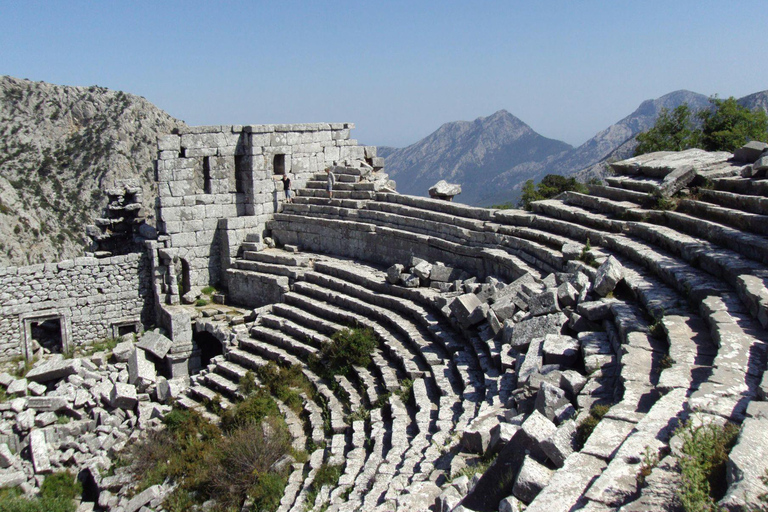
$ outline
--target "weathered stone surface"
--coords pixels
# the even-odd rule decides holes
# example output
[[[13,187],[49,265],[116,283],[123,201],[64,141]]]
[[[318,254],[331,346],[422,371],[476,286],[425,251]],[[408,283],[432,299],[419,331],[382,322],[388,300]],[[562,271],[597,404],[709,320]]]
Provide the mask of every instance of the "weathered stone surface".
[[[116,362],[127,362],[132,354],[135,347],[133,342],[129,341],[122,341],[116,345],[112,351],[112,356]]]
[[[569,367],[575,366],[578,360],[579,354],[579,341],[569,336],[561,335],[546,335],[542,347],[544,360],[544,364],[554,364]]]
[[[560,310],[556,289],[548,289],[543,292],[538,294],[532,295],[529,302],[529,310],[532,316],[539,316],[554,313]]]
[[[153,363],[147,359],[145,351],[137,348],[132,353],[128,361],[129,383],[137,386],[142,389],[156,381],[156,371]]]
[[[479,454],[485,454],[488,449],[491,439],[491,430],[499,424],[499,420],[495,412],[474,419],[462,432],[461,443],[467,452]]]
[[[516,479],[513,489],[513,494],[525,503],[530,503],[549,482],[553,472],[545,466],[529,456],[526,456]]]
[[[728,491],[720,504],[729,510],[745,510],[748,504],[757,502],[757,497],[765,492],[765,487],[761,480],[765,475],[768,468],[768,419],[746,418],[742,424],[742,428],[737,443],[731,451],[728,458],[726,478],[729,485]]]
[[[509,496],[503,499],[499,504],[498,511],[501,512],[519,512],[522,510],[524,510],[525,504],[514,496]]]
[[[132,385],[118,382],[114,384],[110,393],[110,402],[113,407],[128,410],[132,410],[138,402],[136,388]]]
[[[579,500],[586,489],[602,471],[606,465],[601,459],[579,453],[575,453],[566,459],[564,466],[552,476],[547,487],[526,507],[526,512],[552,512],[556,510],[570,510]]]
[[[531,455],[543,461],[546,455],[541,446],[542,442],[556,432],[557,428],[553,422],[537,411],[535,411],[522,423],[521,428],[522,432],[532,445]]]
[[[488,452],[495,453],[502,450],[520,428],[520,426],[504,422],[502,422],[491,428],[491,436],[488,448]]]
[[[391,284],[397,284],[400,278],[400,276],[404,270],[404,266],[400,264],[395,264],[387,269],[386,277],[387,275],[387,281]]]
[[[170,339],[156,331],[147,331],[142,336],[139,342],[136,346],[148,352],[159,359],[163,359],[174,343]]]
[[[35,473],[38,474],[49,473],[51,470],[51,466],[48,449],[43,431],[39,430],[34,430],[29,433],[30,450]]]
[[[576,306],[579,296],[579,291],[569,282],[564,282],[558,286],[557,291],[557,297],[560,307],[572,307]]]
[[[23,379],[17,379],[11,382],[7,387],[6,392],[11,395],[26,395],[27,391],[28,384],[26,379],[22,378]]]
[[[530,318],[517,323],[513,323],[505,320],[503,336],[504,343],[510,343],[513,348],[520,349],[528,345],[531,339],[543,337],[549,334],[561,334],[562,328],[567,321],[567,317],[562,312],[544,316]]]
[[[13,465],[16,460],[16,458],[12,453],[5,442],[0,445],[0,468],[7,468]]]
[[[535,404],[536,410],[552,421],[554,421],[555,415],[555,411],[564,405],[569,403],[565,391],[545,381],[541,383],[537,394]]]
[[[430,277],[432,266],[429,262],[425,261],[421,261],[416,265],[413,266],[413,273],[418,277],[423,280],[428,280]]]
[[[624,277],[624,269],[620,262],[612,256],[609,256],[607,260],[598,268],[594,284],[594,291],[600,295],[604,296],[611,292],[615,287]]]
[[[43,412],[52,411],[57,411],[67,406],[67,399],[60,396],[43,396],[39,397],[27,397],[27,407],[34,410]]]
[[[443,180],[439,180],[436,184],[429,188],[429,193],[430,197],[437,198],[451,198],[462,193],[461,185],[457,184],[450,184]]]
[[[0,473],[0,488],[10,488],[19,486],[27,481],[27,477],[23,471],[15,471],[13,472],[8,472]]]
[[[432,266],[430,274],[430,279],[434,281],[447,283],[455,280],[459,278],[460,273],[461,272],[453,268],[445,265],[441,263],[437,263]]]
[[[768,143],[757,141],[751,141],[740,148],[736,149],[733,154],[734,159],[746,163],[755,163],[760,157],[768,148]]]
[[[503,298],[497,298],[491,306],[491,308],[494,312],[499,320],[503,322],[508,319],[512,318],[515,313],[516,306],[514,302],[511,297],[505,297]]]
[[[38,382],[46,382],[64,378],[70,375],[77,374],[80,369],[81,363],[79,359],[52,359],[36,366],[29,371],[26,376],[27,379]]]
[[[459,323],[466,328],[477,324],[485,319],[485,309],[482,307],[483,305],[474,293],[467,293],[458,297],[451,303],[450,308]]]
[[[145,490],[131,499],[125,506],[125,512],[136,512],[151,501],[161,496],[162,494],[162,487],[159,485],[154,485]]]
[[[548,457],[558,468],[563,466],[566,460],[574,451],[574,439],[577,425],[575,420],[569,420],[560,425],[557,430],[541,441],[541,448]]]

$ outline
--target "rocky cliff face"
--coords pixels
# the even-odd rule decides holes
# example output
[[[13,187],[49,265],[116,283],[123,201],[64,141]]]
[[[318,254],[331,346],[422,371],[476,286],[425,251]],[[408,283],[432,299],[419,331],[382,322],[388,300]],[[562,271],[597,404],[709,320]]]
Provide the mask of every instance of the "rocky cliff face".
[[[386,170],[397,183],[399,192],[407,194],[426,195],[429,188],[441,179],[462,184],[462,194],[456,198],[460,202],[470,204],[490,204],[505,197],[499,191],[507,190],[516,183],[527,178],[532,167],[539,168],[570,149],[568,144],[541,136],[520,120],[502,109],[492,115],[469,122],[461,121],[445,124],[426,138],[404,149],[379,148],[379,154],[386,157]]]
[[[85,226],[99,216],[107,201],[101,190],[111,187],[118,179],[137,179],[144,190],[145,206],[150,218],[154,215],[154,164],[157,136],[184,125],[141,97],[99,87],[67,87],[3,76],[0,80],[0,265],[19,265],[64,259],[82,255],[90,243],[85,234]]]

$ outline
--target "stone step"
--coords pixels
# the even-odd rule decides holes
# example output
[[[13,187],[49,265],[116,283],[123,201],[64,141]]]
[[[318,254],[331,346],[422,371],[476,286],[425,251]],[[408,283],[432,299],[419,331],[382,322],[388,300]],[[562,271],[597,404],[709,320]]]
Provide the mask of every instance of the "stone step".
[[[277,265],[297,267],[307,267],[311,266],[312,262],[311,258],[306,255],[287,252],[279,249],[267,249],[259,252],[245,251],[242,257],[247,260],[268,264]]]
[[[685,199],[678,202],[677,212],[689,214],[698,218],[708,220],[727,225],[741,231],[747,231],[762,235],[768,235],[768,215],[752,213],[738,209],[716,205],[709,202]]]
[[[661,179],[642,176],[610,176],[605,178],[605,182],[611,187],[629,190],[639,192],[646,194],[652,193],[658,190],[661,184]]]
[[[336,183],[356,183],[360,181],[359,175],[347,174],[336,174]],[[322,181],[323,183],[327,183],[327,174],[323,172],[314,174],[310,179],[313,181]]]
[[[263,325],[257,325],[251,328],[250,333],[252,338],[262,341],[281,348],[290,353],[303,360],[318,354],[318,349],[310,345],[308,345],[288,334],[277,329]]]
[[[214,414],[210,413],[202,403],[187,395],[183,395],[176,399],[176,405],[182,408],[182,409],[195,410],[201,414],[206,419],[212,423],[217,424],[221,420]]]
[[[764,198],[768,197],[768,180],[755,180],[750,178],[730,177],[720,178],[711,180],[715,190],[719,191],[728,192],[748,196],[761,196]]]
[[[222,361],[217,364],[214,369],[215,372],[225,377],[234,382],[239,382],[240,379],[244,377],[248,370],[239,364],[233,363],[230,361]]]
[[[698,189],[698,193],[699,199],[723,207],[761,215],[768,215],[768,197],[764,197],[768,192],[768,186],[762,194],[754,195],[732,191],[726,189],[718,190],[714,190],[703,188]],[[753,180],[748,180],[750,184]]]
[[[372,191],[368,191],[354,190],[350,191],[340,190],[334,190],[333,195],[334,199],[350,199],[357,200],[374,199],[376,196],[376,192]],[[328,193],[326,190],[312,189],[299,189],[297,195],[305,197],[328,198]]]
[[[275,314],[265,314],[260,316],[258,322],[264,326],[282,332],[298,341],[299,343],[318,350],[331,341],[329,337],[321,334],[312,329],[309,329],[290,320],[283,318],[279,315]]]
[[[228,399],[234,399],[238,392],[238,383],[235,382],[218,373],[209,373],[204,376],[205,385],[210,389],[213,390]]]
[[[264,274],[271,274],[288,277],[289,279],[296,280],[301,278],[305,269],[304,267],[287,266],[278,264],[264,263],[260,261],[256,261],[249,259],[239,259],[234,262],[234,268]],[[246,258],[254,253],[247,251],[244,255]]]
[[[362,208],[366,201],[347,199],[336,199],[336,198],[329,200],[327,197],[323,198],[298,196],[294,198],[294,204],[299,204],[326,205],[335,206],[352,209],[358,209]]]
[[[339,191],[351,191],[357,189],[358,182],[340,182],[340,181],[335,184],[333,188],[334,192]],[[327,186],[327,180],[311,180],[306,183],[306,189],[317,189],[325,191]]]

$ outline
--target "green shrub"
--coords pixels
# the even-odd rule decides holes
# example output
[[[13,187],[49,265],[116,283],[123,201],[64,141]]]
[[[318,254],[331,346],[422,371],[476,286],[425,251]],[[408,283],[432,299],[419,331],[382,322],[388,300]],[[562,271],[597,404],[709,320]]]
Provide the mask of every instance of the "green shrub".
[[[318,469],[313,481],[307,493],[306,506],[311,507],[314,505],[318,494],[323,486],[328,485],[332,487],[336,486],[342,473],[342,465],[329,465],[324,463]]]
[[[556,196],[565,191],[574,191],[582,193],[588,193],[587,187],[572,177],[568,178],[560,175],[549,174],[544,177],[538,185],[534,185],[534,180],[527,180],[523,186],[521,198],[519,204],[526,210],[530,211],[532,202],[551,198]]]
[[[83,491],[82,485],[72,474],[67,471],[62,471],[46,476],[40,489],[41,498],[45,499],[64,498],[71,500],[81,495]]]
[[[256,377],[253,371],[249,370],[239,379],[238,388],[239,392],[246,396],[256,391],[257,387]]]
[[[695,127],[695,120],[692,112],[687,104],[682,104],[670,112],[667,108],[662,108],[653,127],[637,136],[638,145],[635,150],[635,156],[658,151],[680,151],[698,146],[702,133]]]
[[[210,295],[216,292],[217,291],[215,287],[211,286],[205,286],[200,292],[206,295]]]
[[[230,432],[239,427],[244,427],[250,424],[258,423],[269,416],[279,416],[279,410],[273,398],[272,398],[264,388],[256,391],[241,402],[223,412],[221,426],[225,432]]]
[[[312,369],[322,376],[331,380],[334,375],[349,375],[353,366],[367,367],[371,362],[371,357],[378,344],[374,331],[370,328],[355,327],[339,330],[331,336],[331,343],[326,344],[321,348],[319,358],[310,358],[310,365]]]
[[[197,299],[194,304],[195,306],[200,307],[208,305],[210,303],[206,300],[201,298],[202,299]]]
[[[675,432],[683,440],[682,455],[677,459],[683,481],[678,490],[678,496],[685,512],[718,511],[716,503],[724,494],[727,489],[725,472],[729,452],[735,443],[739,429],[737,425],[728,422],[725,426],[710,424],[695,426],[692,421],[687,421]]]
[[[316,394],[312,385],[303,373],[301,367],[294,365],[284,366],[279,366],[271,360],[267,365],[263,365],[255,370],[257,377],[268,390],[295,412],[300,413],[303,407],[303,400],[300,395],[300,392],[304,392],[311,400]]]
[[[248,490],[248,496],[253,500],[254,506],[254,510],[263,511],[274,511],[279,508],[280,502],[284,493],[287,480],[284,476],[275,473],[265,472],[259,472],[255,474],[256,483]]]

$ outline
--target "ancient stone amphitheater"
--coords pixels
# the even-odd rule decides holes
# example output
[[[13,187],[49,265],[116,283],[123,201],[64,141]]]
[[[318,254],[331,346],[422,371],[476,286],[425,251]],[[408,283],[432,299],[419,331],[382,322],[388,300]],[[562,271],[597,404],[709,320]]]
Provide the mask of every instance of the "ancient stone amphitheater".
[[[317,447],[306,464],[296,464],[280,509],[377,510],[517,510],[517,504],[529,511],[606,510],[646,511],[672,508],[681,477],[675,466],[681,443],[675,429],[684,421],[741,424],[741,432],[728,462],[728,491],[721,504],[739,511],[765,490],[759,480],[767,466],[768,445],[764,379],[768,333],[768,185],[759,158],[766,145],[752,145],[734,155],[699,151],[655,154],[613,164],[616,175],[585,193],[567,192],[557,198],[533,203],[533,211],[479,209],[450,202],[400,195],[389,189],[383,171],[354,163],[334,168],[338,182],[333,200],[326,197],[324,173],[314,174],[265,226],[277,248],[266,247],[258,234],[250,235],[228,273],[228,280],[269,283],[280,289],[276,300],[234,330],[225,352],[197,377],[182,403],[192,408],[220,393],[225,406],[237,397],[237,382],[247,369],[272,361],[300,366],[322,399],[306,402],[301,417],[282,407],[299,445]],[[306,362],[342,325],[371,326],[380,341],[373,365],[332,386],[312,373]],[[308,487],[321,463],[344,465],[338,485],[324,487],[314,503],[304,503]],[[456,478],[471,456],[499,453],[490,469],[478,479]],[[609,407],[582,447],[575,442],[577,428],[596,403]],[[406,378],[412,381],[412,395],[397,394]],[[351,420],[350,415],[364,408],[370,411],[365,419]]]
[[[299,367],[314,389],[313,398],[305,395],[301,414],[279,403],[297,447],[310,450],[307,462],[294,464],[279,510],[428,510],[627,511],[674,510],[680,484],[681,425],[736,423],[741,429],[728,460],[727,491],[720,504],[730,510],[747,510],[766,489],[761,480],[768,466],[768,381],[763,379],[768,339],[768,218],[767,145],[751,143],[735,153],[657,153],[613,164],[616,175],[582,193],[570,192],[532,204],[532,211],[475,208],[452,202],[397,194],[374,151],[349,140],[350,124],[195,128],[160,139],[158,167],[158,240],[146,243],[157,321],[174,341],[163,353],[170,383],[192,370],[189,387],[178,395],[177,404],[212,415],[210,403],[226,408],[241,399],[238,383],[247,371],[271,362]],[[371,328],[379,341],[372,364],[329,382],[314,374],[308,361],[339,330],[351,324]],[[226,289],[227,302],[247,309],[191,306],[201,287],[213,281]],[[316,473],[325,464],[343,468],[337,483],[309,493]],[[273,174],[292,173],[297,196],[289,204]],[[337,176],[332,200],[327,197],[325,166]]]

